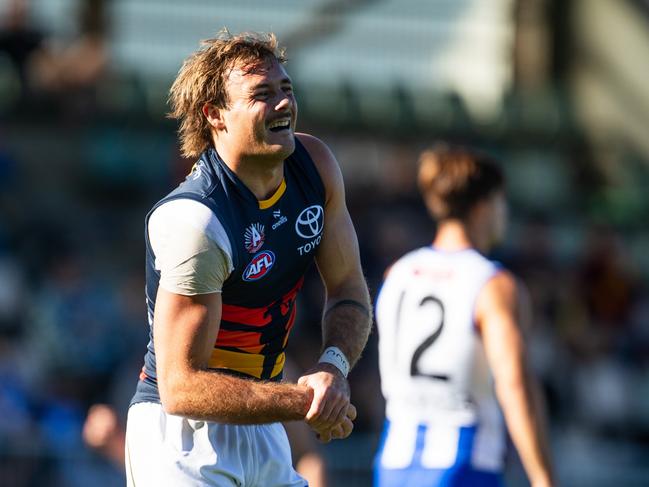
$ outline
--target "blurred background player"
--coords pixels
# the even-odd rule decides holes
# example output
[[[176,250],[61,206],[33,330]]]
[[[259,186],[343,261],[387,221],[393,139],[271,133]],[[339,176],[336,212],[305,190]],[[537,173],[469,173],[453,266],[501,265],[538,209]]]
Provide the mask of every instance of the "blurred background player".
[[[541,410],[537,401],[536,385],[529,372],[521,328],[526,317],[524,294],[513,275],[484,256],[503,238],[507,216],[503,175],[496,164],[483,155],[458,147],[440,145],[421,154],[418,181],[426,206],[439,225],[432,245],[409,252],[389,269],[377,300],[376,316],[379,332],[379,356],[382,390],[386,400],[386,423],[375,467],[375,486],[501,486],[506,440],[505,423],[533,487],[550,487],[553,482]]]
[[[193,170],[179,187],[155,205],[147,217],[147,303],[151,333],[144,364],[128,414],[126,438],[126,468],[128,485],[230,485],[303,486],[307,483],[293,470],[289,444],[281,421],[305,420],[323,441],[348,437],[356,416],[346,376],[366,344],[370,326],[369,294],[361,269],[356,235],[345,203],[343,181],[337,162],[326,145],[312,136],[294,133],[298,110],[290,78],[283,67],[284,57],[273,34],[232,34],[224,31],[186,59],[170,91],[171,116],[180,120],[180,137],[184,156],[198,158]],[[300,377],[297,384],[281,383],[287,340],[295,319],[296,302],[305,274],[315,259],[327,293],[322,324],[324,351],[318,363]]]

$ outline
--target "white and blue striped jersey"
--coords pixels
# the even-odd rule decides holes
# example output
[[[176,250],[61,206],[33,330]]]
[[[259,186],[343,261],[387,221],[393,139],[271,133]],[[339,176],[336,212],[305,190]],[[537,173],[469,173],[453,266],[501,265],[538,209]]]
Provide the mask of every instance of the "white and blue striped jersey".
[[[382,391],[386,401],[386,429],[377,461],[377,469],[436,469],[469,468],[481,472],[502,472],[506,437],[501,411],[497,403],[483,345],[474,320],[476,300],[482,288],[499,270],[499,266],[472,249],[450,252],[424,247],[409,253],[396,262],[389,271],[377,299],[376,314],[379,336],[379,359]]]

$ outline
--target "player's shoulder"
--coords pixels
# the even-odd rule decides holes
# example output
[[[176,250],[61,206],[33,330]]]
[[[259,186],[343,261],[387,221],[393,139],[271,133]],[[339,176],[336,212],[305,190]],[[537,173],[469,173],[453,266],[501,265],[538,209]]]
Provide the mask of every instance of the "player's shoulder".
[[[176,222],[181,222],[185,221],[189,222],[202,221],[208,221],[216,216],[212,210],[206,205],[194,199],[181,197],[165,201],[154,208],[151,214],[150,220],[166,220]]]
[[[223,234],[223,225],[212,209],[199,201],[189,198],[184,198],[180,197],[162,203],[153,210],[148,221],[149,232],[159,230],[176,233],[188,229],[198,230],[206,233],[210,236],[219,235]]]
[[[482,294],[487,297],[509,298],[513,300],[516,300],[519,294],[521,285],[515,275],[506,268],[500,267],[494,273],[487,281],[483,287]]]
[[[479,251],[475,248],[472,247],[457,251],[454,255],[460,260],[464,260],[476,263],[498,267],[500,265],[498,262],[491,259]]]
[[[309,155],[328,190],[342,185],[342,176],[338,162],[329,147],[323,141],[312,135],[304,133],[296,133],[296,137]]]
[[[449,258],[453,265],[463,273],[473,279],[481,280],[488,279],[504,269],[501,263],[489,258],[474,248],[470,248],[452,253]],[[445,258],[442,253],[442,258]]]
[[[170,195],[176,195],[186,193],[196,194],[204,197],[213,192],[218,185],[220,172],[216,161],[218,157],[213,149],[208,149],[195,161],[186,177]]]
[[[333,154],[325,142],[318,138],[310,134],[304,133],[296,133],[295,136],[304,147],[316,164],[319,160],[331,160],[335,161]]]
[[[383,277],[394,276],[404,273],[408,273],[418,268],[426,263],[432,256],[431,248],[428,246],[424,247],[420,247],[409,251],[393,262],[386,270]]]
[[[510,270],[501,269],[484,285],[476,301],[475,311],[476,321],[481,327],[485,323],[492,322],[491,317],[502,317],[503,313],[512,317],[518,321],[521,326],[526,327],[531,323],[531,311],[530,304],[527,297],[527,291],[525,287]]]
[[[147,228],[149,240],[154,247],[160,244],[184,247],[189,253],[196,252],[204,247],[204,242],[209,241],[213,242],[228,255],[232,255],[232,245],[225,227],[214,212],[209,207],[198,201],[187,198],[178,198],[164,202],[154,209],[149,218]]]
[[[423,260],[427,260],[432,258],[434,252],[431,246],[427,245],[427,246],[418,247],[410,250],[405,253],[397,262],[411,262]]]
[[[503,267],[498,267],[489,281],[490,283],[494,283],[495,286],[508,287],[516,286],[518,282],[517,277],[509,270]]]

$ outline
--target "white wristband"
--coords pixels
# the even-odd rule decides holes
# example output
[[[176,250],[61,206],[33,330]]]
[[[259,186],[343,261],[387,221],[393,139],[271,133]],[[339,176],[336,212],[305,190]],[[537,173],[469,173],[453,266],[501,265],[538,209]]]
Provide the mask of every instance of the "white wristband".
[[[339,369],[345,378],[347,378],[350,368],[349,362],[342,351],[337,347],[332,346],[327,348],[323,353],[319,360],[319,363],[328,363],[334,366]]]

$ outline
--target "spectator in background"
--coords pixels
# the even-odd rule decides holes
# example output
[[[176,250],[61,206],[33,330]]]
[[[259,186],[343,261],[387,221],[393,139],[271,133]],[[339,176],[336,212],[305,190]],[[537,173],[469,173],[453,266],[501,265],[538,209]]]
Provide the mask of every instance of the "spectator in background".
[[[96,103],[96,86],[106,75],[108,70],[109,52],[106,38],[108,27],[108,22],[104,0],[79,0],[78,34],[70,43],[51,42],[48,50],[42,51],[35,61],[35,84],[46,94],[63,97],[64,109],[83,110],[86,105]]]
[[[620,234],[608,225],[597,224],[590,227],[585,239],[583,256],[577,267],[573,287],[568,294],[570,298],[569,304],[572,314],[565,324],[565,338],[570,349],[573,362],[571,366],[573,382],[570,389],[572,402],[577,418],[592,429],[602,431],[628,431],[632,417],[641,415],[635,412],[639,375],[636,368],[639,363],[638,356],[634,356],[634,351],[642,349],[642,337],[634,326],[634,314],[640,301],[636,277],[629,261],[630,252],[625,247]]]
[[[96,101],[95,90],[98,84],[107,74],[109,57],[106,39],[108,25],[104,0],[80,0],[78,10],[78,34],[68,43],[58,39],[47,39],[42,32],[29,24],[29,0],[11,0],[5,11],[0,33],[0,53],[5,53],[16,72],[21,86],[21,95],[24,101],[29,101],[32,95],[41,95],[59,98],[64,109],[78,109]]]
[[[612,229],[599,225],[590,230],[586,246],[586,253],[580,269],[580,277],[578,289],[581,293],[581,297],[586,306],[590,321],[604,333],[612,333],[618,336],[628,327],[635,291],[634,277],[631,273],[625,261],[628,252],[622,248],[620,238]],[[612,340],[604,340],[610,344]]]
[[[15,70],[20,82],[22,94],[25,95],[30,86],[29,75],[30,65],[36,53],[42,52],[44,36],[38,29],[33,26],[29,25],[29,9],[28,0],[9,0],[4,12],[0,12],[3,16],[0,27],[0,55],[5,54]]]
[[[84,441],[88,446],[95,449],[105,458],[114,465],[116,471],[123,472],[124,466],[124,449],[125,431],[123,425],[120,424],[120,419],[114,408],[107,404],[98,403],[91,406],[88,411],[84,424],[82,433]]]

